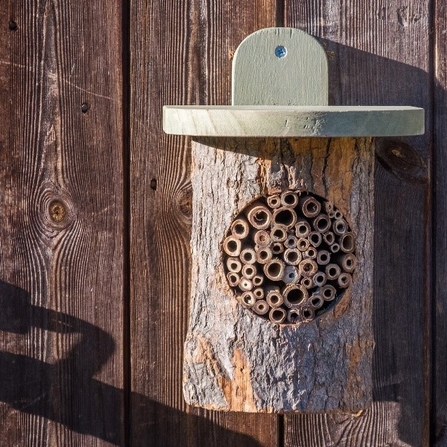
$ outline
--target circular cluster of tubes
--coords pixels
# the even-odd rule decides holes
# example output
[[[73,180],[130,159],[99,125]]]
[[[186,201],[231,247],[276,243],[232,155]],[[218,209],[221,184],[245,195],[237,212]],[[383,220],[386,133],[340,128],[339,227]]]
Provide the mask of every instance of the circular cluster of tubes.
[[[321,197],[307,191],[296,191],[288,190],[282,193],[258,198],[239,213],[232,223],[222,244],[225,273],[230,287],[235,291],[238,302],[261,317],[269,320],[275,324],[297,324],[311,321],[328,311],[339,301],[344,292],[352,284],[352,275],[357,265],[354,235],[342,214],[333,204]]]

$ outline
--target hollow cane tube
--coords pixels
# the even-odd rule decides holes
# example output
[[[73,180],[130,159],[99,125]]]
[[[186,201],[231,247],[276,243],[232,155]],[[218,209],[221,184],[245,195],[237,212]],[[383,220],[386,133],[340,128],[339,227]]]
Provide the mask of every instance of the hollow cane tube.
[[[242,276],[248,279],[253,279],[253,277],[257,274],[257,270],[254,264],[245,264],[242,268]]]
[[[259,248],[256,252],[256,261],[261,264],[265,264],[271,260],[273,256],[272,250],[268,247],[262,247],[264,248]]]
[[[267,205],[271,208],[276,209],[274,208],[279,208],[281,205],[281,200],[279,195],[275,194],[268,197],[267,198]]]
[[[274,242],[271,246],[272,253],[275,255],[278,255],[284,252],[284,247],[283,243],[279,242]]]
[[[270,235],[272,242],[284,242],[287,238],[288,235],[286,226],[278,224],[274,224],[272,228],[270,234]]]
[[[265,300],[259,300],[255,302],[252,309],[253,309],[253,311],[259,315],[264,315],[268,313],[270,309],[270,307]]]
[[[284,304],[289,308],[295,308],[301,305],[308,297],[308,293],[307,289],[303,286],[299,284],[290,284],[285,287],[283,291]]]
[[[259,247],[265,247],[269,246],[271,242],[271,238],[269,233],[265,230],[257,230],[253,235],[253,239],[255,244]]]
[[[317,249],[314,247],[309,247],[303,254],[303,259],[316,259],[317,257]]]
[[[355,246],[354,237],[352,233],[346,233],[340,237],[340,250],[346,253],[350,253],[354,251]]]
[[[301,315],[303,319],[303,321],[309,322],[315,319],[315,312],[313,308],[309,306],[304,308],[301,311]]]
[[[300,274],[304,277],[310,277],[314,275],[318,270],[318,266],[317,264],[314,260],[310,259],[303,259],[299,264],[299,270]]]
[[[355,270],[356,267],[358,262],[356,256],[352,253],[349,253],[345,254],[340,257],[340,261],[342,269],[346,272],[351,273]]]
[[[325,250],[319,250],[317,254],[317,264],[322,266],[325,265],[329,264],[331,258],[331,254],[329,251]]]
[[[280,308],[272,308],[269,313],[269,319],[272,323],[276,324],[280,324],[283,323],[286,318],[286,312],[284,309]]]
[[[331,301],[335,299],[336,295],[336,288],[329,284],[327,284],[321,288],[321,295],[325,301]]]
[[[240,260],[238,258],[234,257],[229,257],[226,261],[226,265],[229,272],[233,272],[238,273],[240,272],[242,268],[242,264]]]
[[[341,272],[341,269],[339,265],[334,263],[331,263],[326,266],[325,271],[326,275],[328,280],[336,280],[339,276]]]
[[[236,238],[233,236],[229,236],[224,240],[223,245],[223,250],[228,256],[232,257],[236,257],[240,255],[242,245],[241,244],[241,240]]]
[[[275,308],[279,307],[283,304],[284,300],[279,287],[275,286],[268,286],[266,289],[266,300],[269,305],[273,308]]]
[[[262,285],[264,281],[264,276],[262,275],[255,275],[252,279],[253,285],[256,287],[258,287]]]
[[[265,276],[269,279],[273,281],[278,281],[282,280],[284,274],[285,266],[283,261],[277,258],[274,258],[264,265],[263,269]]]
[[[252,292],[246,291],[248,292],[244,292],[241,296],[241,304],[248,308],[251,308],[256,302],[256,300]]]
[[[323,234],[323,238],[324,242],[330,246],[331,245],[335,242],[335,236],[333,232],[331,231],[329,231]]]
[[[256,261],[256,251],[251,248],[246,248],[242,250],[240,254],[240,258],[243,264],[254,264]]]
[[[345,234],[348,230],[348,226],[347,222],[343,219],[339,219],[334,222],[332,227],[335,234],[340,236]]]
[[[286,207],[282,207],[275,210],[273,214],[273,220],[276,225],[282,225],[289,229],[295,226],[297,222],[297,216],[295,211],[291,208]]]
[[[233,272],[229,272],[226,276],[229,284],[231,287],[235,287],[239,285],[240,281],[240,277],[238,274],[238,273]]]
[[[326,274],[320,271],[319,271],[312,277],[315,286],[320,287],[321,287],[326,284],[327,279]]]
[[[309,196],[302,200],[302,204],[301,207],[303,215],[308,218],[313,218],[319,215],[321,211],[321,204],[314,198]],[[301,201],[300,199],[300,203],[301,205]]]
[[[310,305],[315,309],[318,309],[322,307],[324,303],[324,300],[322,296],[318,294],[314,294],[310,297],[309,301]]]
[[[245,211],[248,220],[253,227],[260,230],[268,228],[271,224],[272,220],[272,215],[269,209],[265,205],[260,202],[255,202],[248,207]]]
[[[321,233],[325,233],[330,230],[331,226],[331,221],[329,217],[325,214],[320,214],[314,219],[313,224],[314,230]]]
[[[284,242],[284,246],[287,248],[296,248],[298,239],[294,236],[289,234]]]
[[[301,238],[299,238],[297,242],[297,247],[300,251],[305,252],[309,247],[310,243],[308,239],[303,237]]]
[[[283,258],[287,265],[288,264],[294,266],[298,265],[301,261],[303,257],[301,251],[296,248],[290,248],[286,249],[283,255]]]
[[[348,288],[352,283],[352,278],[351,274],[344,272],[340,274],[337,280],[338,285],[342,288]]]
[[[313,278],[309,277],[304,277],[306,278],[303,278],[301,283],[305,288],[309,290],[310,289],[313,287],[314,287],[314,283]]]
[[[253,293],[256,299],[259,300],[263,299],[265,296],[264,289],[260,287],[256,287],[258,288],[253,289],[252,293]]]
[[[281,196],[280,200],[282,205],[286,207],[289,207],[294,208],[298,205],[299,199],[299,197],[297,193],[290,191],[286,191],[281,194]]]
[[[283,279],[282,277],[283,282],[287,284],[292,283],[297,283],[301,277],[296,267],[290,265],[285,267],[284,274]]]
[[[233,237],[237,238],[238,239],[243,239],[248,236],[250,229],[250,228],[249,224],[247,220],[243,218],[237,218],[232,224],[230,228]]]
[[[295,233],[298,238],[304,238],[308,236],[311,231],[311,227],[309,223],[305,220],[300,218],[295,226]]]
[[[299,309],[289,309],[287,313],[287,321],[294,324],[300,322],[301,320],[301,315]]]
[[[308,239],[311,245],[316,248],[320,246],[322,242],[323,238],[321,233],[314,231],[315,232],[310,232],[308,236]]]
[[[340,245],[338,243],[334,243],[330,246],[330,250],[332,253],[336,253],[340,251]]]
[[[334,209],[334,216],[335,220],[338,220],[343,218],[343,217],[342,213],[338,210]]]

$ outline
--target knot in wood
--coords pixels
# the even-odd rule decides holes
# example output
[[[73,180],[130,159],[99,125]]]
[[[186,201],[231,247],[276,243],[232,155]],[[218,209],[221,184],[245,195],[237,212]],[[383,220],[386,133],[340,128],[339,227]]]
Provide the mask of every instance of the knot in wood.
[[[53,221],[57,223],[61,222],[65,219],[67,212],[65,205],[59,200],[53,200],[49,205],[49,211],[50,217]]]

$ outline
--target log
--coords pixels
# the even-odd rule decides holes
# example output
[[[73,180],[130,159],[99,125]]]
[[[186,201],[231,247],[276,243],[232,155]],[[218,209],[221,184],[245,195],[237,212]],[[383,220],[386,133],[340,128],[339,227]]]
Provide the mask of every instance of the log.
[[[183,391],[187,404],[214,410],[257,412],[323,412],[339,410],[356,412],[369,406],[372,398],[372,379],[371,366],[374,343],[372,332],[373,204],[374,141],[370,138],[259,139],[203,138],[192,142],[193,164],[192,186],[193,194],[191,305],[189,326],[185,346]],[[226,276],[223,247],[233,223],[246,209],[251,210],[261,202],[281,207],[282,192],[304,190],[324,198],[335,207],[338,213],[331,212],[334,219],[344,219],[351,235],[341,247],[350,252],[326,250],[331,263],[350,260],[352,283],[345,275],[342,280],[344,293],[341,298],[335,298],[332,284],[322,286],[322,299],[312,295],[314,306],[310,305],[300,313],[294,307],[286,311],[280,295],[273,302],[280,305],[264,315],[256,314],[250,306],[242,305]],[[305,208],[311,222],[319,205],[308,199]],[[266,301],[270,306],[272,286],[264,282]],[[311,233],[299,219],[293,231]],[[322,303],[336,304],[322,315],[317,314]],[[316,260],[308,259],[324,272],[325,266],[320,267]],[[332,243],[342,237],[331,233]],[[327,232],[321,238],[328,239]],[[264,200],[275,195],[273,200]]]

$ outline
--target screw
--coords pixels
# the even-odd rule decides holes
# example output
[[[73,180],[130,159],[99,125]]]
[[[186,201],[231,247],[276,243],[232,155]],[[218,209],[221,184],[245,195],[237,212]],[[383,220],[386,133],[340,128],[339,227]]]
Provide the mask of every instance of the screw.
[[[86,113],[89,109],[89,107],[87,103],[83,103],[81,106],[81,109],[82,113]]]
[[[276,57],[280,58],[284,58],[287,54],[287,50],[284,46],[280,45],[275,48],[275,53]]]

